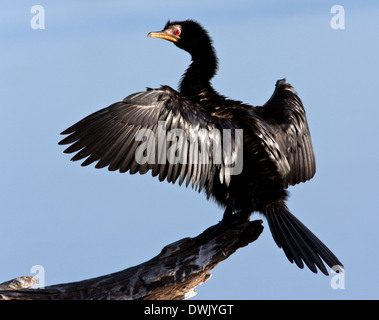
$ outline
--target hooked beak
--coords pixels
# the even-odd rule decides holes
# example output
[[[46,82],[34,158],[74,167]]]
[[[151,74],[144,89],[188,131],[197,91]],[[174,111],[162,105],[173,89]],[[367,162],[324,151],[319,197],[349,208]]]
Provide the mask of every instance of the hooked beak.
[[[154,38],[159,38],[163,39],[176,43],[180,38],[180,36],[179,35],[175,35],[164,30],[163,31],[155,32],[151,32],[146,36]]]

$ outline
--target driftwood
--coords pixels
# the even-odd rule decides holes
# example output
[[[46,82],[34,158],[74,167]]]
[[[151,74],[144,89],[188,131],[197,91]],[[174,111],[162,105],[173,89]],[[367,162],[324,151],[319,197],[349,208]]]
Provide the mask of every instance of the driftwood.
[[[70,283],[54,285],[41,289],[27,289],[34,285],[37,279],[31,276],[22,277],[0,284],[0,300],[61,300],[65,299],[74,300],[101,300],[105,299],[124,300],[158,300],[162,299],[169,300],[182,300],[194,296],[196,292],[195,288],[204,283],[211,277],[209,271],[232,254],[238,249],[247,245],[257,239],[263,230],[262,221],[258,220],[250,222],[248,216],[242,213],[238,213],[233,215],[227,223],[220,223],[207,229],[201,234],[194,238],[185,238],[165,246],[157,256],[146,262],[119,272],[91,279]]]

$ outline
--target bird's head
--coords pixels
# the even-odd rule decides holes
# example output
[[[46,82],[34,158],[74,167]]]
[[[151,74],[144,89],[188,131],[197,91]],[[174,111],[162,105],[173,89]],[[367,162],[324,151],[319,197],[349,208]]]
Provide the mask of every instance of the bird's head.
[[[176,21],[174,22],[168,21],[162,31],[154,32],[150,32],[147,37],[161,38],[173,42],[177,46],[193,55],[200,52],[206,48],[211,46],[212,41],[207,32],[199,23],[193,20],[187,20],[183,21]]]

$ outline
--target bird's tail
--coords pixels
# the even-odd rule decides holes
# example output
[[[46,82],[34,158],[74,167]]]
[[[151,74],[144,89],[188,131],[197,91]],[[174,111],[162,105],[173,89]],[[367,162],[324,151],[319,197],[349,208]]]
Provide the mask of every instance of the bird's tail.
[[[299,220],[290,212],[286,206],[282,206],[279,208],[268,208],[265,213],[272,235],[277,245],[284,250],[287,257],[291,263],[294,261],[300,269],[304,267],[303,260],[309,269],[315,273],[317,273],[316,265],[325,275],[329,275],[322,261],[323,259],[330,268],[336,267],[341,272],[342,265],[336,256]]]

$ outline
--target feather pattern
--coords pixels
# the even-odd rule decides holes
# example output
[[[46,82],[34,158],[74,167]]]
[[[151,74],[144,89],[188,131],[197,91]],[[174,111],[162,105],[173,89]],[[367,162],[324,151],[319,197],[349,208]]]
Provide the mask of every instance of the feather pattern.
[[[58,144],[72,144],[63,152],[68,153],[76,153],[71,160],[75,161],[85,159],[81,165],[86,166],[96,161],[96,168],[108,167],[109,171],[115,171],[145,174],[150,170],[153,176],[158,176],[160,181],[166,180],[174,184],[179,179],[180,186],[186,180],[186,186],[190,185],[199,192],[206,188],[208,198],[212,190],[212,185],[208,182],[213,181],[213,177],[224,165],[223,161],[217,163],[213,157],[213,150],[222,147],[222,142],[214,136],[214,131],[223,129],[215,125],[215,121],[196,104],[181,96],[174,90],[166,85],[158,89],[150,89],[130,95],[123,100],[90,115],[65,130],[61,133],[69,135]],[[235,146],[231,151],[232,154],[237,153]]]

